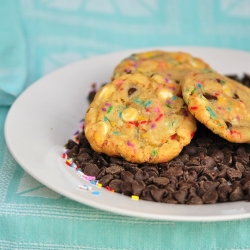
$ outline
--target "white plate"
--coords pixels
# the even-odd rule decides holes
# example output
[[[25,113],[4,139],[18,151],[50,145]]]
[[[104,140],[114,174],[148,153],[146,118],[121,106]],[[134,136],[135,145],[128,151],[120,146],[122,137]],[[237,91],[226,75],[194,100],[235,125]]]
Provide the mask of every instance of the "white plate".
[[[105,189],[93,186],[93,190],[100,191],[100,196],[93,195],[91,191],[79,190],[78,185],[86,182],[78,177],[75,170],[65,165],[60,156],[63,146],[78,128],[80,120],[84,117],[88,105],[87,98],[91,83],[95,82],[99,85],[109,81],[114,67],[122,59],[133,53],[155,49],[157,48],[148,48],[140,50],[126,51],[100,56],[80,61],[60,69],[42,78],[28,88],[15,102],[8,113],[5,126],[5,136],[8,147],[14,158],[29,174],[42,183],[53,190],[71,199],[90,206],[119,214],[152,219],[179,221],[217,221],[250,218],[250,203],[242,202],[225,203],[209,205],[180,205],[164,204],[139,200],[135,201],[129,197],[116,193],[112,193]],[[159,49],[174,51],[185,51],[202,58],[215,69],[224,74],[237,74],[250,73],[250,53],[225,49],[211,48],[175,47],[164,47]]]

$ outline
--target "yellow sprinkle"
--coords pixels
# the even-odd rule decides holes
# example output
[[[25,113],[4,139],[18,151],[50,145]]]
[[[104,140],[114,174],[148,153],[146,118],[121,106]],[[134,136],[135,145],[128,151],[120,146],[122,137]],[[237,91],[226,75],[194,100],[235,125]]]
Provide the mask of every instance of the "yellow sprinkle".
[[[103,186],[101,185],[103,184],[99,183],[98,182],[97,187],[101,187],[100,188]]]
[[[132,200],[139,200],[139,196],[133,195],[131,197]]]

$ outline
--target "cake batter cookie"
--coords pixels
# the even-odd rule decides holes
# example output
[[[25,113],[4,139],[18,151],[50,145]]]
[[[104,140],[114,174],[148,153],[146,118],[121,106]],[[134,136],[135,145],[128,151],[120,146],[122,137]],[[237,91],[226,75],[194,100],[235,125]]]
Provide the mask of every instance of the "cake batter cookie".
[[[99,89],[85,116],[85,126],[84,130],[87,138],[92,148],[99,153],[104,153],[110,156],[120,156],[130,162],[144,163],[142,162],[156,163],[169,161],[180,153],[183,147],[189,143],[196,130],[196,122],[194,118],[187,109],[186,105],[181,97],[180,85],[174,82],[170,83],[163,77],[157,74],[151,77],[147,77],[141,74],[128,74],[120,77]]]
[[[202,60],[194,57],[187,53],[181,52],[169,52],[158,50],[152,51],[134,54],[120,62],[115,68],[114,72],[113,79],[115,79],[124,74],[135,73],[141,73],[145,75],[150,77],[151,75],[156,73],[160,74],[167,79],[171,79],[173,80],[180,81],[183,76],[191,70],[197,70],[202,71],[211,70],[208,64]]]
[[[202,123],[215,133],[231,142],[240,143],[250,143],[250,89],[247,87],[225,76],[215,73],[190,73],[185,76],[181,83],[182,93],[185,102],[188,106],[189,111]]]

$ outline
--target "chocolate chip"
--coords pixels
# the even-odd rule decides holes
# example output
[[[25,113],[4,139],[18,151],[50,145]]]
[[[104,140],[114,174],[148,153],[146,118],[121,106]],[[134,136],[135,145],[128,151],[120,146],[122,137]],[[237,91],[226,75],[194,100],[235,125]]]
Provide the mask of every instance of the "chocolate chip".
[[[112,174],[108,174],[104,176],[99,180],[100,185],[101,183],[103,187],[108,186],[110,182],[113,178],[113,175]]]
[[[143,190],[145,186],[143,185],[142,185],[136,181],[134,181],[136,180],[132,181],[131,188],[132,186],[132,191],[133,195],[140,196],[142,191]]]
[[[166,198],[168,193],[170,192],[165,189],[161,188],[155,188],[157,189],[153,189],[150,191],[152,196],[153,197],[155,201],[159,202],[163,202],[164,198]]]
[[[100,170],[96,164],[90,163],[85,163],[84,169],[83,172],[85,175],[92,176],[97,176],[100,171]]]
[[[132,182],[130,181],[123,181],[121,184],[121,191],[124,195],[131,196],[133,193],[132,186]]]
[[[73,158],[77,156],[79,151],[79,149],[78,145],[77,145],[73,146],[73,148],[69,151],[67,152],[67,156],[70,158]]]
[[[204,156],[206,157],[201,158],[201,161],[200,162],[202,166],[206,167],[206,168],[211,170],[215,167],[216,163],[214,159],[213,158],[209,156]]]
[[[218,199],[218,194],[216,190],[214,189],[212,190],[210,190],[206,191],[202,197],[203,202],[207,204],[211,204],[216,203],[216,202]]]
[[[221,202],[225,202],[229,200],[229,196],[232,191],[232,189],[230,185],[226,182],[224,182],[220,184],[217,189],[218,197],[218,201]]]
[[[122,171],[121,174],[121,179],[124,181],[133,181],[134,177],[134,175],[128,171]]]
[[[242,186],[238,183],[236,182],[232,184],[232,191],[230,195],[230,201],[239,201],[244,199],[244,194],[242,188]]]
[[[208,93],[204,93],[203,96],[207,99],[212,101],[213,100],[217,100],[218,98],[217,97],[212,95]]]
[[[144,181],[148,179],[149,177],[149,176],[148,172],[140,170],[134,175],[135,180],[140,180]]]
[[[70,150],[74,147],[79,145],[71,139],[70,138],[65,146],[65,148]]]
[[[196,141],[197,145],[200,147],[206,148],[209,147],[212,143],[213,142],[211,138],[207,137],[200,137],[202,138],[197,138]]]
[[[120,193],[121,191],[121,186],[122,180],[118,179],[114,179],[109,182],[109,187],[116,192]]]
[[[184,204],[186,201],[187,196],[188,194],[188,190],[186,189],[183,189],[173,192],[173,198],[179,202],[180,204]]]
[[[189,189],[189,193],[187,199],[187,204],[192,205],[199,205],[203,204],[203,200],[197,195],[196,190],[196,189],[192,187]]]
[[[242,176],[242,172],[239,170],[234,169],[230,168],[231,169],[227,169],[227,175],[230,181],[234,181],[240,179]]]
[[[128,92],[128,96],[131,96],[136,90],[137,92],[137,89],[133,87],[132,87],[130,88],[129,88]]]
[[[120,166],[115,164],[114,165],[110,165],[112,166],[106,168],[106,173],[109,174],[115,175],[120,174],[120,172],[124,169]]]
[[[164,187],[166,187],[168,185],[169,181],[169,179],[165,177],[156,177],[158,178],[154,178],[153,181],[154,184],[161,188]]]
[[[239,96],[235,93],[233,97],[233,99],[239,99]]]
[[[233,126],[232,125],[230,122],[226,121],[225,122],[226,124],[228,129],[229,129]]]
[[[215,160],[216,163],[220,163],[223,162],[224,158],[224,154],[221,150],[217,149],[212,150],[210,153],[209,153],[211,157]]]

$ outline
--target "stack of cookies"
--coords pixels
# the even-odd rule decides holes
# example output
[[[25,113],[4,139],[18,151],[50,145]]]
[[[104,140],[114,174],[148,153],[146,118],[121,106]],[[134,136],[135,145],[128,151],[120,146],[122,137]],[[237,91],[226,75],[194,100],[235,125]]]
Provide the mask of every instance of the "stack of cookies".
[[[85,134],[93,150],[111,156],[117,156],[134,163],[160,163],[167,162],[179,155],[185,145],[190,143],[197,129],[197,120],[219,136],[231,142],[240,143],[250,143],[250,89],[235,81],[216,72],[205,62],[186,53],[180,52],[150,51],[149,52],[134,54],[120,62],[114,70],[112,81],[101,88],[97,93],[86,114],[85,121]]]

